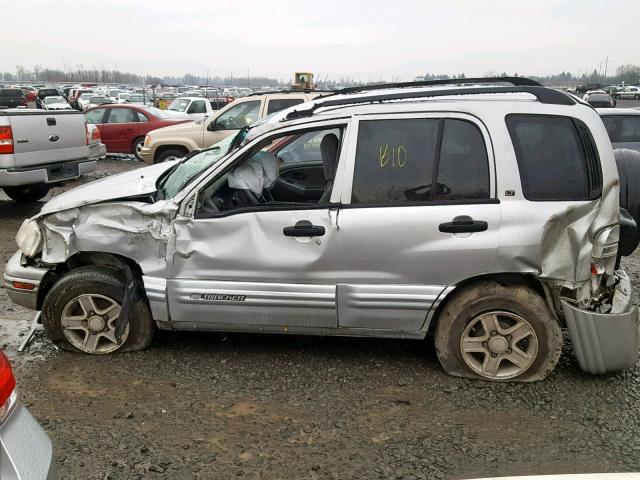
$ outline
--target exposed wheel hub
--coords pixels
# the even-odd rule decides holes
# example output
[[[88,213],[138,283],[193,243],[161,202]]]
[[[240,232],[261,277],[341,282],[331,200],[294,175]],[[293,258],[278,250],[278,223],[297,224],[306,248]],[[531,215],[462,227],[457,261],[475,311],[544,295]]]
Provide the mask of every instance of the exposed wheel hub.
[[[505,336],[500,335],[496,335],[490,339],[488,343],[488,347],[492,353],[500,354],[505,352],[509,347],[509,343]]]
[[[91,331],[95,332],[99,332],[103,330],[105,326],[105,321],[101,316],[95,315],[90,317],[89,318],[87,322],[88,326],[88,327]]]

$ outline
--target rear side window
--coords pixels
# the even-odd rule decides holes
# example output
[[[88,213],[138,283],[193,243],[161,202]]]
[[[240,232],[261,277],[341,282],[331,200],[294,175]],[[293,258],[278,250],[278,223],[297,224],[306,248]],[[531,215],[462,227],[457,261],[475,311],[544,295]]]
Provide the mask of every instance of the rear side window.
[[[572,118],[538,115],[507,115],[506,122],[516,154],[524,196],[530,201],[578,201],[595,199],[601,195],[602,181],[599,159],[596,148],[587,127],[581,122]]]
[[[490,195],[488,158],[481,132],[470,122],[454,119],[394,119],[361,121],[359,125],[352,193],[352,204],[420,204],[435,201],[488,199]]]
[[[131,123],[137,121],[137,117],[136,112],[131,109],[125,108],[111,108],[109,112],[107,123],[113,124],[124,123]]]
[[[640,115],[620,115],[618,116],[606,116],[602,118],[610,138],[611,142],[615,143],[626,142],[640,142]]]
[[[267,114],[269,114],[286,109],[287,108],[303,103],[303,99],[273,99],[269,100]]]
[[[24,94],[21,90],[17,89],[0,89],[0,98],[20,98],[24,97]]]

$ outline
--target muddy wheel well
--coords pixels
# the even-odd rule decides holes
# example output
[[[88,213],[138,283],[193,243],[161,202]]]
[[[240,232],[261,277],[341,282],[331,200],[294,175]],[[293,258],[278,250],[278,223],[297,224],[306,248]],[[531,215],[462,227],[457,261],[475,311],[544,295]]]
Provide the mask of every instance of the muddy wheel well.
[[[549,298],[542,283],[534,276],[529,274],[513,273],[504,273],[500,274],[488,274],[470,278],[462,281],[455,285],[455,287],[437,307],[428,328],[427,335],[433,334],[441,312],[448,303],[461,291],[465,288],[481,282],[492,281],[503,286],[518,285],[526,286],[537,293],[549,304]],[[555,315],[555,309],[551,309],[553,314]]]
[[[94,266],[107,267],[122,271],[128,267],[138,278],[142,278],[142,271],[140,267],[136,262],[129,258],[119,255],[101,252],[79,252],[67,259],[68,260],[47,273],[41,282],[38,294],[38,309],[41,309],[44,299],[53,285],[65,274],[75,269],[86,266]]]

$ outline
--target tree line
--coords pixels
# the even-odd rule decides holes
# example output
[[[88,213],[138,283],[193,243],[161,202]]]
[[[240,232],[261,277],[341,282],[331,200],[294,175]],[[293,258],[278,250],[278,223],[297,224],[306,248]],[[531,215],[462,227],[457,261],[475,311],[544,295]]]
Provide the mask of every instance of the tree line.
[[[101,68],[84,68],[81,64],[74,68],[56,69],[35,65],[30,70],[18,64],[13,72],[0,72],[0,81],[27,83],[43,82],[48,83],[78,83],[83,82],[140,85],[177,85],[246,86],[251,88],[268,87],[284,87],[291,83],[290,79],[285,80],[261,76],[240,77],[231,75],[225,76],[204,76],[187,73],[182,76],[160,76],[144,75]],[[623,82],[627,84],[640,84],[640,66],[631,64],[618,66],[614,73],[605,76],[602,72],[595,70],[590,74],[575,75],[564,71],[558,74],[543,76],[532,76],[528,77],[544,83],[561,84],[618,84]],[[347,76],[335,80],[317,79],[321,87],[361,85],[365,82],[357,82]],[[416,80],[464,79],[468,77],[463,72],[455,75],[427,73],[416,77]],[[484,76],[519,76],[517,72],[511,75],[504,72],[486,71]]]

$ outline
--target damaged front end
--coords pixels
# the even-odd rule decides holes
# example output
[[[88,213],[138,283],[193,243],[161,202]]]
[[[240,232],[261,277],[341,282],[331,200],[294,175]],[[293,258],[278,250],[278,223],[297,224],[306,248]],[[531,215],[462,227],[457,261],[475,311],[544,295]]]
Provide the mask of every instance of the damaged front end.
[[[601,198],[584,204],[572,205],[562,212],[551,217],[545,225],[542,240],[542,271],[540,278],[551,293],[556,310],[565,320],[576,357],[583,371],[593,374],[601,374],[631,367],[637,362],[640,340],[638,307],[634,304],[631,283],[625,272],[618,268],[620,237],[618,185],[616,180],[604,186]]]
[[[16,237],[20,250],[7,263],[4,274],[5,285],[13,301],[28,308],[39,309],[50,286],[69,270],[88,264],[115,268],[123,272],[126,288],[115,336],[120,337],[126,326],[131,306],[144,294],[140,277],[141,273],[161,277],[165,276],[167,243],[171,233],[171,222],[178,205],[172,200],[154,200],[155,180],[168,166],[161,169],[154,166],[135,172],[129,172],[84,185],[60,195],[45,205],[40,214],[24,222]]]

